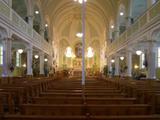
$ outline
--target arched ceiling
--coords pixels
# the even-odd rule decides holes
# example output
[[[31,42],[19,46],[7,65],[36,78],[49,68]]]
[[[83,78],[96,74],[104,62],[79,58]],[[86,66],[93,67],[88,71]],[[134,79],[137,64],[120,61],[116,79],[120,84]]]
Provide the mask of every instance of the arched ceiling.
[[[52,21],[53,20],[54,21],[57,17],[58,15],[59,17],[61,13],[62,15],[62,16],[66,14],[71,14],[77,11],[73,11],[75,10],[75,8],[81,7],[81,5],[77,3],[72,0],[40,0],[42,4],[42,6],[44,13],[49,15]],[[105,21],[106,23],[108,20],[108,18],[111,18],[116,16],[112,16],[116,14],[117,9],[117,5],[119,0],[88,0],[87,3],[87,14],[92,13],[93,15],[93,16],[97,17],[97,15],[98,15],[102,16],[99,18],[103,18]],[[81,12],[80,10],[79,12]]]
[[[48,16],[50,20],[50,27],[51,25],[53,31],[53,35],[57,35],[55,36],[57,37],[52,39],[57,40],[59,39],[60,42],[61,38],[59,37],[68,37],[68,40],[72,41],[70,37],[73,32],[74,34],[77,32],[78,32],[76,23],[79,21],[81,21],[82,5],[76,2],[73,1],[75,0],[38,0],[41,2],[43,13],[44,11],[45,16]],[[98,39],[96,40],[101,40],[100,43],[101,44],[105,44],[103,43],[106,38],[104,38],[104,33],[106,33],[106,27],[107,29],[110,21],[110,20],[116,18],[116,14],[118,7],[117,8],[119,0],[87,0],[86,9],[86,19],[87,35],[91,37],[87,38],[93,40],[92,35]],[[68,33],[68,36],[63,36],[63,35],[67,35]],[[66,34],[65,33],[66,30]]]

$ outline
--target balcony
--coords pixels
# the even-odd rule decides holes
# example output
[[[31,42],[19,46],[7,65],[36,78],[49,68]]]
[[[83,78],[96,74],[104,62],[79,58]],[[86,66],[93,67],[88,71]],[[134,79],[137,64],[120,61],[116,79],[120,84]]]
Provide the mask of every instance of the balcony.
[[[107,46],[109,46],[108,50],[108,54],[111,55],[118,51],[122,49],[130,43],[138,39],[139,38],[146,32],[155,26],[155,24],[159,22],[160,20],[160,1],[159,1],[149,9],[141,16],[137,20],[133,25],[132,25],[122,34],[114,41]]]
[[[0,19],[1,21],[1,18],[4,23],[5,24],[11,28],[11,29],[22,37],[23,37],[25,41],[28,41],[26,42],[30,43],[37,48],[45,52],[50,55],[52,50],[51,51],[52,46],[41,36],[27,23],[11,8],[5,3],[2,1],[0,1]]]

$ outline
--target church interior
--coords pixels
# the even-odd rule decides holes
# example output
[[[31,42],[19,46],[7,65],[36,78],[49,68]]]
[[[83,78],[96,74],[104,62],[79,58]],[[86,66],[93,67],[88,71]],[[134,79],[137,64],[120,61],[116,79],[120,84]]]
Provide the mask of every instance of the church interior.
[[[160,0],[0,0],[0,120],[160,120],[160,29]]]

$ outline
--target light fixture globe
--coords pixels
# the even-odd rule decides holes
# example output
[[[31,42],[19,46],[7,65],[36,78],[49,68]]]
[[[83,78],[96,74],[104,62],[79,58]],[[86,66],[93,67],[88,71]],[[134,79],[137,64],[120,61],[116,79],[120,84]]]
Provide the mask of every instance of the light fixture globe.
[[[83,0],[74,0],[76,3],[78,1],[81,5],[83,2]],[[87,2],[87,0],[84,0],[84,2]]]
[[[48,27],[48,24],[45,24],[45,27]]]
[[[138,69],[140,67],[138,65],[134,65],[134,69]]]
[[[142,53],[142,51],[141,50],[137,50],[136,53],[136,54],[140,56]]]
[[[82,38],[83,37],[83,33],[79,33],[81,32],[77,33],[76,35],[78,38]]]
[[[23,53],[23,49],[18,49],[18,53],[21,54]]]
[[[26,66],[26,64],[21,65],[25,68]]]
[[[113,59],[112,58],[111,63],[115,63],[115,60]]]
[[[43,60],[46,62],[49,60],[46,58]]]
[[[39,14],[39,11],[37,10],[36,9],[35,14]]]
[[[120,16],[123,16],[125,14],[122,12],[120,12]]]
[[[121,56],[120,59],[121,60],[123,61],[124,60],[124,56]]]
[[[114,25],[111,25],[111,29],[115,28],[114,27]]]
[[[37,59],[40,57],[37,55],[35,55],[34,58]]]

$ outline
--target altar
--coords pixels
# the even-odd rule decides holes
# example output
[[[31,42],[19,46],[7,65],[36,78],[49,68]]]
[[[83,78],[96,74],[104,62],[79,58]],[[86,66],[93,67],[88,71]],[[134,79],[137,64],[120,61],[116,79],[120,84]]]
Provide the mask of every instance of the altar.
[[[81,76],[82,72],[82,59],[80,58],[75,58],[73,61],[73,72],[72,70],[73,76]]]
[[[75,58],[73,61],[73,68],[76,70],[82,70],[82,59],[80,58]]]

